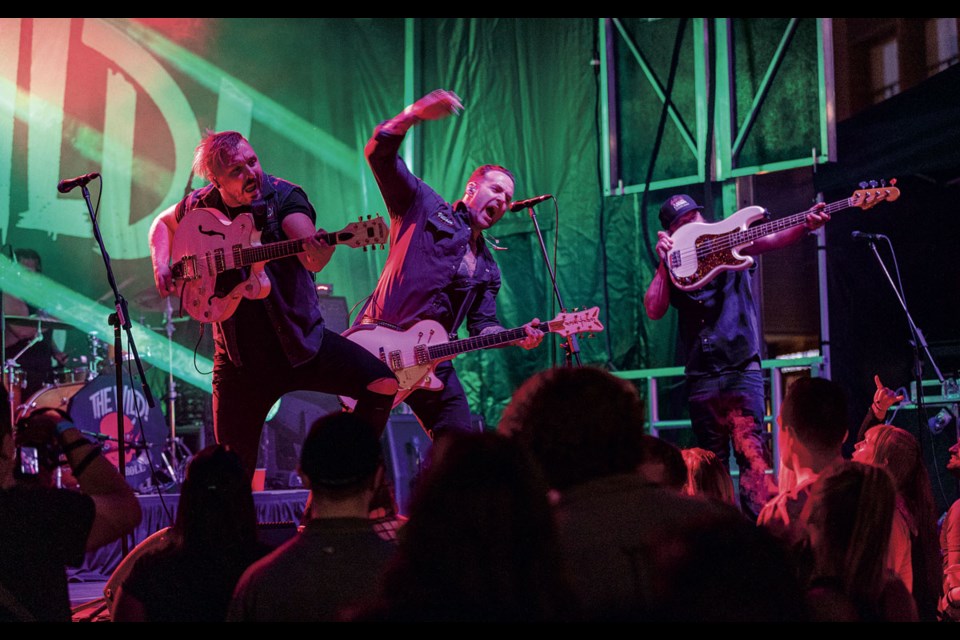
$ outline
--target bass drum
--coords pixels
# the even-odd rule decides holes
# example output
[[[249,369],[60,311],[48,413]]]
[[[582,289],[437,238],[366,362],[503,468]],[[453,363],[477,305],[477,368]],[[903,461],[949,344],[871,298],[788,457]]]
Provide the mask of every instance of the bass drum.
[[[166,426],[164,414],[157,405],[150,409],[141,385],[124,372],[123,379],[123,405],[124,469],[127,482],[138,492],[148,492],[150,487],[154,485],[154,470],[162,467],[162,455],[166,434]],[[113,464],[119,468],[117,396],[115,373],[108,371],[82,386],[70,399],[69,413],[75,425],[91,439],[95,433],[100,441],[104,455]]]
[[[69,412],[70,403],[73,396],[84,387],[86,383],[79,382],[71,384],[55,385],[47,385],[35,393],[24,403],[17,407],[17,421],[39,408],[52,408],[59,409],[65,412]]]

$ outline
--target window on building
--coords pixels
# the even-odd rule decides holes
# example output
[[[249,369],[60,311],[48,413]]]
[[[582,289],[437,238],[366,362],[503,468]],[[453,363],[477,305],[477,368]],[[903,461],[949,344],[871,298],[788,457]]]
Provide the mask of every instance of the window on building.
[[[889,38],[870,47],[869,51],[871,96],[873,103],[878,103],[900,92],[898,53],[897,39]]]
[[[958,53],[958,34],[956,18],[933,18],[927,20],[925,24],[926,62],[927,76],[933,75],[960,61],[960,53]]]

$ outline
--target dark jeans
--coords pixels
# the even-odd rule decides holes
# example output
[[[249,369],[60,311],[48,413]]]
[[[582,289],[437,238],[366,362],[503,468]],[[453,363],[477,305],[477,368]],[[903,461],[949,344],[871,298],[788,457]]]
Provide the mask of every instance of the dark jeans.
[[[362,347],[329,330],[325,329],[321,349],[312,360],[298,367],[291,367],[282,356],[268,366],[234,366],[228,362],[217,363],[213,376],[213,401],[214,425],[217,442],[228,445],[239,455],[251,478],[256,466],[262,429],[269,410],[282,395],[290,391],[307,390],[350,397],[358,400],[354,412],[365,419],[382,432],[385,427],[392,405],[393,396],[370,392],[366,386],[380,378],[393,378],[393,374],[386,365]]]
[[[739,487],[741,506],[745,514],[755,520],[761,508],[775,493],[773,478],[768,472],[771,468],[770,456],[765,442],[763,422],[765,414],[764,383],[761,370],[748,370],[687,379],[689,409],[692,426],[700,447],[714,452],[729,469],[730,444],[732,440],[736,462],[740,470]]]
[[[469,406],[462,386],[451,362],[447,361],[439,364],[435,370],[435,374],[445,385],[440,391],[419,390],[412,393],[405,400],[425,429],[433,435],[448,431],[468,431],[472,430]]]

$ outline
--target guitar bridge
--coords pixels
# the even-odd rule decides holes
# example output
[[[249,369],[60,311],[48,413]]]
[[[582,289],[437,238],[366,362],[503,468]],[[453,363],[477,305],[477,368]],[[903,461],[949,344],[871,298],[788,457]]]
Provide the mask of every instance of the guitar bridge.
[[[402,355],[399,350],[394,350],[389,353],[389,364],[392,370],[396,371],[401,369],[403,366]]]
[[[197,276],[196,265],[196,256],[183,256],[181,260],[172,266],[172,275],[174,279],[191,280],[195,279]]]

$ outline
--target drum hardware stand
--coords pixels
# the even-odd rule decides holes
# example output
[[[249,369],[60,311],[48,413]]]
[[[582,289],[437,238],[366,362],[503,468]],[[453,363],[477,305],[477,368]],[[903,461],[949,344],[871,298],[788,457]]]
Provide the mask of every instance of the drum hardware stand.
[[[135,345],[126,301],[119,291],[113,272],[109,255],[104,244],[99,228],[95,211],[92,205],[86,182],[80,182],[82,192],[92,224],[93,233],[103,258],[109,285],[114,295],[115,305],[115,313],[109,314],[108,321],[114,328],[114,341],[115,345],[114,362],[116,377],[116,389],[118,456],[118,468],[122,477],[126,482],[123,387],[123,354],[121,329],[126,331],[130,351],[136,364],[145,397],[150,408],[154,408],[156,404],[145,376],[142,364]],[[128,536],[124,535],[121,539],[121,557],[126,557],[129,551]]]
[[[19,408],[14,402],[14,393],[13,389],[16,381],[13,377],[19,358],[28,350],[43,339],[41,328],[41,324],[38,320],[38,329],[37,333],[24,348],[11,358],[4,362],[4,378],[7,385],[8,400],[12,427],[16,424],[17,412]]]
[[[169,436],[161,454],[162,461],[171,480],[176,484],[182,484],[185,472],[185,462],[192,456],[192,452],[176,434],[176,413],[177,387],[173,371],[173,333],[175,329],[173,321],[173,310],[169,295],[165,300],[164,320],[168,343],[168,402]]]

